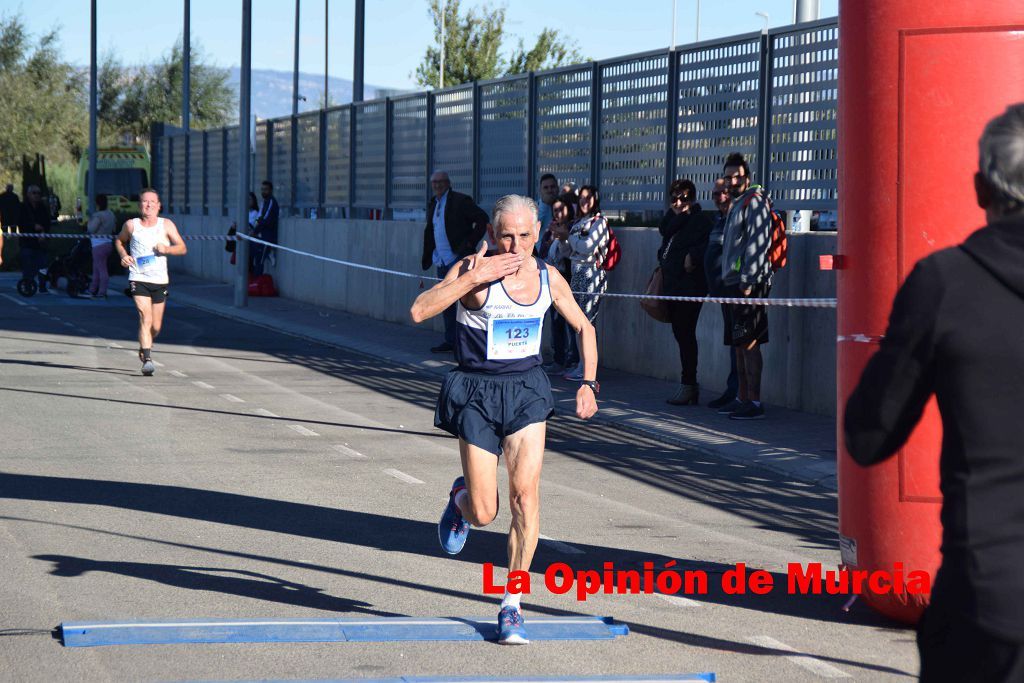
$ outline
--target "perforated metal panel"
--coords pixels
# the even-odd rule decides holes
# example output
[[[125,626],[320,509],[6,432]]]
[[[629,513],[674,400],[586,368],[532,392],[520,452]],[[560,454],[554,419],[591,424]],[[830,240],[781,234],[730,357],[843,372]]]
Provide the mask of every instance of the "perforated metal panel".
[[[464,87],[458,89],[437,93],[434,102],[434,128],[431,138],[434,170],[442,170],[448,173],[453,189],[466,194],[472,194],[473,178],[473,155],[474,147],[472,129],[473,105],[473,87]]]
[[[743,153],[752,169],[757,167],[759,80],[761,49],[759,37],[743,41],[710,46],[679,53],[679,68],[676,157],[676,178],[689,178],[695,182],[700,200],[708,202],[715,179],[721,176],[724,160],[730,152]]]
[[[273,138],[271,152],[271,172],[274,189],[274,195],[278,200],[280,206],[285,207],[295,206],[292,195],[292,180],[291,157],[292,138],[291,123],[290,119],[279,119],[274,121],[272,130]]]
[[[202,215],[204,211],[203,198],[203,166],[204,162],[203,143],[204,132],[192,130],[188,133],[189,155],[188,163],[189,167],[188,190],[188,213]]]
[[[256,123],[255,130],[255,147],[253,169],[254,178],[258,179],[258,182],[270,178],[270,170],[268,154],[268,139],[269,121],[261,121]]]
[[[667,127],[668,59],[666,55],[660,55],[601,66],[600,185],[603,202],[618,208],[655,209],[664,207],[665,170]]]
[[[240,170],[238,149],[239,143],[239,129],[236,127],[227,129],[227,163],[225,171],[226,177],[226,192],[223,204],[229,215],[233,215],[238,211],[239,174]],[[258,194],[256,180],[255,182],[250,178],[247,187]],[[251,167],[249,171],[254,172],[255,169]]]
[[[422,208],[425,204],[428,190],[426,173],[427,137],[427,95],[421,94],[415,96],[394,100],[392,108],[392,120],[390,158],[391,170],[391,191],[390,204],[391,208]]]
[[[171,195],[166,205],[172,206],[175,212],[186,213],[185,198],[186,160],[185,150],[189,139],[183,135],[175,136],[172,148],[172,161],[173,167],[172,172]]]
[[[536,76],[536,135],[535,146],[537,178],[546,173],[553,173],[561,184],[571,182],[578,186],[589,182],[591,171],[591,128],[592,70],[589,66],[585,68]]]
[[[224,135],[222,129],[206,131],[206,143],[207,199],[206,206],[208,215],[222,215],[224,204],[224,171],[223,156],[224,146],[223,141]]]
[[[328,206],[335,207],[347,205],[349,200],[350,131],[351,108],[348,107],[327,112],[327,138],[325,167],[326,179],[326,195],[325,202]]]
[[[308,113],[297,117],[297,159],[295,195],[294,205],[305,209],[319,204],[320,152],[320,144],[319,137],[320,125],[319,112]]]
[[[169,150],[171,137],[161,137],[157,141],[158,154],[156,160],[156,188],[169,207],[170,205],[169,201],[170,193],[170,168],[172,163]]]
[[[837,157],[838,28],[833,25],[795,32],[784,33],[773,36],[770,132],[767,185],[778,209],[791,210],[834,210],[837,205]]]
[[[528,79],[524,76],[482,86],[480,90],[481,113],[480,117],[479,198],[480,205],[489,212],[498,198],[508,194],[529,194],[531,189],[526,187],[528,156],[527,122],[528,110]]]
[[[355,189],[355,205],[360,207],[383,208],[385,200],[386,148],[386,102],[372,102],[356,104]]]

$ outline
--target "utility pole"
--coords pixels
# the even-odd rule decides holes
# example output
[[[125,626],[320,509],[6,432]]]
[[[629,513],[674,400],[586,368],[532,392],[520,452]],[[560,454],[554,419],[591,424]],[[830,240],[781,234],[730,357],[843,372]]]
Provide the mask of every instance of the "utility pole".
[[[251,129],[251,44],[252,0],[242,0],[242,38],[239,98],[239,133],[238,138],[239,150],[238,154],[239,164],[236,229],[239,234],[246,232],[248,225],[248,202],[251,155],[250,141]],[[236,268],[234,294],[234,306],[239,307],[247,307],[248,289],[249,242],[239,238],[236,242]]]
[[[324,30],[325,34],[324,65],[323,108],[329,107],[328,86],[328,78],[329,68],[328,64],[329,44],[329,31],[328,27],[329,11],[329,0],[324,0]]]
[[[794,0],[794,23],[803,23],[816,20],[820,18],[820,0]]]
[[[365,0],[355,0],[355,24],[353,78],[353,102],[362,102],[364,97],[364,45],[365,23]]]
[[[182,112],[181,116],[182,122],[182,127],[187,135],[190,129],[190,59],[191,55],[190,42],[190,0],[183,0],[184,9],[183,26],[183,71]],[[188,146],[186,142],[186,151],[188,150]]]
[[[299,49],[300,27],[300,0],[295,0],[295,17],[294,40],[293,84],[292,111],[292,117],[298,115],[299,90]]]
[[[442,0],[441,7],[441,29],[440,52],[439,85],[439,90],[444,88],[445,51],[446,41],[446,10],[447,4],[446,0]]]
[[[97,119],[98,97],[97,74],[97,0],[91,0],[90,45],[90,83],[89,106],[89,166],[86,192],[88,196],[86,204],[90,215],[95,212],[95,196],[97,145]]]

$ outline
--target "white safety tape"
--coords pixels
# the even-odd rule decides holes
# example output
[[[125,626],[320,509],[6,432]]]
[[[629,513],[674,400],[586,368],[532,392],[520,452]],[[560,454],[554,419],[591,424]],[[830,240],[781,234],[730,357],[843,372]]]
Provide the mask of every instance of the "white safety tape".
[[[116,235],[94,235],[87,233],[34,233],[10,231],[6,231],[1,233],[6,237],[41,238],[58,238],[81,239],[110,237],[112,238]],[[222,241],[235,241],[235,237],[230,237],[226,235],[187,235],[182,235],[182,239],[189,240]]]
[[[846,335],[837,335],[837,342],[871,343],[880,343],[884,338],[884,336],[872,335],[868,335],[857,333],[858,334]]]
[[[730,304],[735,305],[760,305],[790,307],[837,308],[837,298],[755,298],[737,297],[653,296],[642,294],[582,292],[573,291],[573,295],[607,298]],[[234,241],[238,238],[286,252],[348,267],[406,278],[434,281],[440,281],[438,278],[377,267],[327,257],[268,242],[241,233],[233,237],[222,235],[181,235],[184,240]],[[85,234],[63,234],[45,233],[38,236],[53,238],[85,238],[90,236]],[[5,236],[27,237],[36,236],[30,233],[3,232]]]
[[[593,293],[572,291],[573,294],[582,296],[673,301],[680,301],[742,305],[764,305],[794,307],[836,308],[837,298],[796,298],[790,299],[719,297],[663,296],[653,296],[641,294],[606,293]],[[376,272],[439,282],[438,278],[424,276],[343,261],[305,252],[264,241],[247,235],[239,234],[241,239],[293,253],[332,263]]]

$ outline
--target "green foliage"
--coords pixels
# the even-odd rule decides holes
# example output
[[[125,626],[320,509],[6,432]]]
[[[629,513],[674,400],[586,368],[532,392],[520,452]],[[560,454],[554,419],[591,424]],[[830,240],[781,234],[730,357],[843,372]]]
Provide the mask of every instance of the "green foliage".
[[[82,115],[85,105],[78,69],[61,59],[57,50],[57,30],[52,31],[33,41],[19,16],[2,16],[0,20],[0,90],[4,95],[3,124],[0,128],[0,185],[10,182],[17,183],[20,174],[22,155],[44,154],[50,163],[72,162],[80,154],[87,136],[87,118]]]
[[[148,141],[151,124],[160,122],[181,123],[181,98],[184,70],[184,51],[180,39],[156,66],[131,69],[124,67],[114,55],[106,55],[98,74],[100,94],[99,115],[104,127],[104,136],[130,137],[138,141]],[[229,70],[204,64],[201,49],[193,43],[190,58],[190,127],[198,129],[214,128],[230,124],[237,106],[234,93],[228,84]]]
[[[61,213],[66,214],[72,214],[75,210],[74,203],[78,196],[77,189],[78,167],[73,163],[68,162],[57,164],[48,164],[46,169],[47,181],[51,192],[59,198],[62,206]]]
[[[494,7],[487,5],[470,9],[463,14],[460,0],[447,0],[444,9],[444,86],[449,87],[478,80],[485,80],[529,71],[549,68],[586,61],[574,41],[563,36],[555,29],[544,28],[532,49],[527,50],[521,40],[508,61],[501,56],[506,10],[504,6]],[[428,47],[422,62],[416,69],[415,77],[419,85],[438,88],[441,64],[442,26],[442,0],[429,0],[428,12],[434,24],[434,38],[436,45]]]

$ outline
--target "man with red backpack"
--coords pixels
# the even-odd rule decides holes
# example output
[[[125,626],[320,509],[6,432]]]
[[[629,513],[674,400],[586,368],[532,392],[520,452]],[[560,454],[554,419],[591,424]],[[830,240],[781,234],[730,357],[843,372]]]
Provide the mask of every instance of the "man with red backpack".
[[[770,292],[773,272],[773,212],[768,198],[761,187],[751,185],[749,165],[741,153],[731,153],[725,161],[723,174],[732,198],[732,206],[725,221],[721,266],[724,295],[729,297],[750,298],[767,298]],[[736,361],[739,384],[737,399],[717,411],[737,420],[763,419],[765,414],[760,395],[763,360],[760,346],[769,342],[767,306],[753,304],[730,305],[726,333],[731,338]]]

